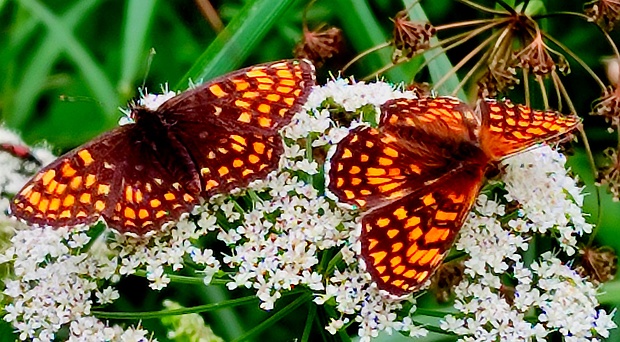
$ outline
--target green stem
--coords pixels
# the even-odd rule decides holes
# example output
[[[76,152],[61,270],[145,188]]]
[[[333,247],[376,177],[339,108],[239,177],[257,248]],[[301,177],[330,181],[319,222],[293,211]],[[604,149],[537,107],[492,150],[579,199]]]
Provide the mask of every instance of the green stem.
[[[172,283],[184,284],[197,285],[204,285],[204,278],[202,277],[183,276],[181,275],[167,274],[167,277],[169,277]],[[212,279],[209,285],[223,285],[227,284],[230,280],[222,279]],[[144,270],[137,270],[133,275],[146,278],[149,274]]]
[[[192,307],[144,312],[109,312],[96,310],[92,310],[91,313],[98,318],[109,319],[138,319],[142,320],[159,318],[167,316],[194,313],[200,313],[209,312],[225,308],[239,306],[257,302],[258,298],[255,296],[247,296],[239,298],[216,303],[201,305]]]
[[[288,315],[293,311],[306,302],[310,300],[312,296],[310,292],[307,292],[296,299],[288,305],[282,309],[276,312],[270,317],[257,326],[249,330],[244,334],[240,336],[233,340],[232,342],[249,340],[252,337],[272,326],[278,321]]]

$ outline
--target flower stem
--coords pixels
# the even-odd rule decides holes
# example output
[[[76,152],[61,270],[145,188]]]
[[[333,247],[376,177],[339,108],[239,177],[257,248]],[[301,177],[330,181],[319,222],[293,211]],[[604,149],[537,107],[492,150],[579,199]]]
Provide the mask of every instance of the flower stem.
[[[92,310],[91,313],[99,318],[108,319],[139,319],[141,320],[158,318],[173,315],[179,315],[193,313],[200,313],[209,312],[225,308],[232,307],[254,303],[258,301],[257,296],[247,296],[239,298],[228,300],[217,303],[208,304],[191,307],[144,312],[109,312],[96,310]],[[287,294],[286,292],[283,296]]]
[[[362,58],[368,55],[373,52],[377,51],[386,47],[390,46],[392,44],[389,42],[385,42],[385,43],[375,46],[367,50],[362,52],[349,61],[342,69],[341,67],[340,73],[344,75],[345,71],[353,64]]]

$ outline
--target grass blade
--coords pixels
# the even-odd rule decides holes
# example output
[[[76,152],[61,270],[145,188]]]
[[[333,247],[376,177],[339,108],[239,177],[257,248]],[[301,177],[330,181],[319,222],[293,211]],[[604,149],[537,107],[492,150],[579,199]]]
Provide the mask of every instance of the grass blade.
[[[56,40],[55,35],[51,33],[47,33],[42,42],[32,54],[32,58],[27,65],[22,74],[22,78],[11,99],[11,108],[6,111],[4,119],[10,127],[22,128],[29,121],[34,112],[34,108],[37,102],[36,100],[45,84],[45,80],[50,73],[54,65],[53,61],[57,60],[63,49]],[[63,24],[66,30],[72,30],[80,21],[86,17],[88,12],[94,9],[102,0],[86,0],[78,2],[64,14],[60,20]]]
[[[428,67],[432,83],[437,82],[450,72],[453,66],[446,54],[439,49],[429,51],[424,54],[424,58],[428,59],[433,59],[428,65]],[[459,80],[456,74],[453,74],[439,89],[435,89],[441,94],[449,94],[458,87]],[[409,11],[409,15],[411,19],[427,23],[428,19],[422,7],[418,1]],[[465,101],[467,100],[467,96],[463,90],[460,88],[456,96]],[[403,5],[408,8],[417,0],[403,0]],[[438,37],[433,37],[430,42],[431,46],[439,44]]]
[[[61,46],[69,58],[73,61],[84,77],[91,90],[99,102],[104,112],[108,117],[110,125],[116,124],[116,116],[111,115],[115,112],[118,103],[118,99],[114,88],[104,72],[98,65],[91,55],[77,39],[73,35],[58,17],[39,2],[35,0],[19,0],[20,4],[26,8],[35,16],[43,22],[53,36],[57,44]]]
[[[192,67],[176,85],[176,89],[186,89],[189,78],[196,81],[203,79],[207,80],[238,68],[259,43],[276,21],[295,0],[258,0],[247,2],[240,12],[215,39]]]
[[[278,311],[271,316],[260,324],[249,330],[244,334],[233,341],[243,341],[250,340],[253,336],[270,327],[274,325],[276,322],[292,312],[298,307],[307,302],[312,298],[312,294],[308,292],[300,296],[295,300],[282,309]]]
[[[378,45],[383,44],[390,39],[384,32],[380,24],[366,1],[350,0],[336,0],[339,10],[342,15],[341,22],[347,37],[355,47],[357,51],[361,52]],[[417,72],[417,66],[421,64],[415,59],[399,65],[390,69],[385,74],[390,81],[395,82],[410,82],[414,77]],[[361,63],[365,65],[365,70],[378,70],[392,62],[392,48],[385,48],[364,57]]]

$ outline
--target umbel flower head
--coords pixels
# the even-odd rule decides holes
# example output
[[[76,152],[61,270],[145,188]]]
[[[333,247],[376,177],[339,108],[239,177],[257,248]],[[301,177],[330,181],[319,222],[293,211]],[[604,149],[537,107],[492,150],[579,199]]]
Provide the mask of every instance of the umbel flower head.
[[[585,4],[584,9],[585,9],[585,13],[589,18],[589,20],[594,22],[606,31],[611,31],[620,19],[620,1],[616,0],[595,0]]]
[[[615,276],[617,272],[617,266],[618,258],[616,252],[611,247],[605,246],[600,247],[587,247],[580,251],[581,256],[580,265],[577,270],[581,275],[591,280],[594,284],[606,282],[612,280]]]
[[[416,94],[383,82],[365,83],[336,79],[314,89],[303,108],[282,131],[286,147],[279,167],[266,178],[228,196],[217,196],[197,207],[174,226],[147,239],[138,239],[85,227],[59,230],[22,227],[4,215],[0,219],[12,228],[19,228],[0,257],[0,261],[12,270],[3,293],[4,319],[14,327],[19,339],[48,341],[61,338],[60,330],[71,340],[106,341],[147,340],[151,334],[139,325],[139,316],[125,324],[108,322],[110,305],[127,295],[116,284],[130,275],[145,277],[152,292],[172,286],[181,278],[201,292],[204,286],[220,286],[224,290],[243,288],[253,292],[264,310],[278,310],[278,301],[285,296],[296,296],[290,305],[313,304],[326,315],[324,328],[332,334],[356,331],[361,341],[369,341],[381,332],[423,336],[428,330],[413,317],[418,308],[437,309],[415,299],[423,293],[396,299],[381,293],[360,262],[360,213],[325,196],[323,164],[313,158],[315,150],[327,150],[346,136],[351,128],[377,121],[380,105],[393,98],[416,98]],[[580,208],[583,200],[582,190],[565,169],[566,158],[546,145],[507,159],[503,162],[501,177],[483,190],[455,245],[461,256],[463,280],[456,285],[452,314],[444,318],[441,328],[457,335],[464,341],[527,340],[541,339],[552,333],[594,341],[607,335],[614,326],[610,314],[598,306],[596,288],[564,261],[576,256],[577,239],[592,230]],[[540,253],[528,264],[522,262],[533,236],[548,236],[558,254]],[[334,107],[350,113],[351,120],[338,126],[330,114]],[[503,285],[514,287],[514,299],[507,301],[504,297]],[[518,212],[506,210],[506,203],[519,203]],[[16,178],[15,190],[26,180]],[[202,321],[191,329],[204,329]],[[162,298],[175,291],[158,294]],[[532,312],[541,313],[534,317],[526,315]],[[8,171],[0,176],[9,179]]]
[[[509,89],[511,89],[520,82],[516,77],[516,68],[505,65],[504,61],[500,61],[497,63],[493,63],[489,65],[488,69],[478,81],[479,94],[479,98],[496,98],[499,94],[504,92]]]
[[[617,87],[610,87],[606,88],[602,96],[595,103],[591,114],[604,117],[611,125],[611,127],[617,128],[620,127],[620,88],[616,86]]]
[[[409,59],[418,53],[427,50],[430,46],[430,40],[436,33],[435,28],[429,23],[418,23],[410,20],[407,9],[402,11],[398,12],[393,20],[394,24],[393,33],[393,42],[395,50],[392,57],[393,61],[396,62],[403,58]]]
[[[344,46],[342,32],[338,27],[332,27],[326,28],[322,26],[310,31],[304,23],[302,40],[295,47],[293,52],[296,58],[305,58],[311,60],[315,66],[319,67],[328,59],[339,53]]]
[[[568,64],[563,55],[551,49],[544,42],[540,33],[538,33],[531,43],[524,48],[516,55],[517,63],[519,67],[527,70],[537,76],[545,76],[556,70],[556,69],[563,73],[568,73],[569,69]],[[555,55],[557,61],[554,60],[553,55]]]

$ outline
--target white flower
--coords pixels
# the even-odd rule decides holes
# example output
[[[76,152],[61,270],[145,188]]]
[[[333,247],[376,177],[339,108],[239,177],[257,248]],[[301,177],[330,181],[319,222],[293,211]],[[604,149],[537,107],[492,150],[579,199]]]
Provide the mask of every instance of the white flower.
[[[104,305],[104,304],[108,304],[113,302],[120,297],[118,291],[111,287],[107,287],[102,291],[96,291],[95,294],[98,300],[98,303]]]

